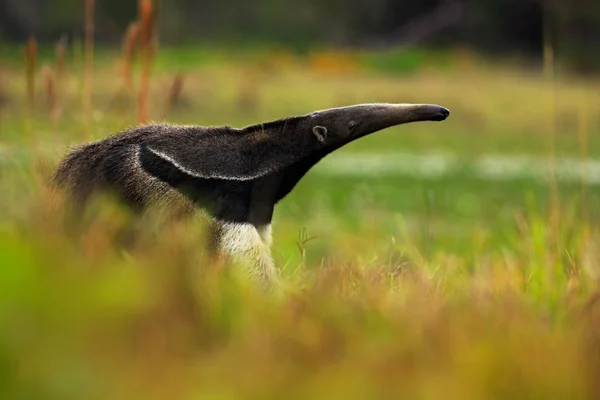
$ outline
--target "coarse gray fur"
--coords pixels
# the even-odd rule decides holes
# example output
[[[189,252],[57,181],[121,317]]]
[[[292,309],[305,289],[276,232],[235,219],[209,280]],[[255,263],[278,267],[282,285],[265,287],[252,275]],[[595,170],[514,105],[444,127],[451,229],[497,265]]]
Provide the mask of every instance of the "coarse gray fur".
[[[213,222],[212,239],[218,251],[252,264],[251,273],[267,284],[277,281],[277,274],[270,255],[270,227],[274,206],[290,192],[304,175],[324,157],[339,148],[371,133],[399,124],[422,121],[442,121],[448,117],[449,111],[441,106],[429,104],[390,104],[376,103],[333,108],[254,125],[239,129],[228,126],[211,127],[156,124],[136,127],[74,149],[61,162],[53,178],[54,184],[68,189],[76,204],[83,207],[91,195],[100,190],[109,190],[115,193],[134,210],[142,211],[158,203],[180,207],[187,212],[202,210]]]

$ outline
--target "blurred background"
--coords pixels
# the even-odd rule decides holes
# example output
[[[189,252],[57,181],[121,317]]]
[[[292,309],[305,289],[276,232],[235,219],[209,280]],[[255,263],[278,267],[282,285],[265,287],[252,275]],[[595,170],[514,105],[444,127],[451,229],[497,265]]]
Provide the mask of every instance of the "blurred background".
[[[545,17],[550,24],[548,33],[562,59],[574,68],[586,70],[599,66],[600,5],[594,0],[559,1],[555,0],[429,0],[417,1],[367,0],[325,0],[289,1],[261,0],[250,3],[242,0],[221,1],[217,0],[158,0],[156,5],[161,42],[168,45],[194,44],[200,42],[261,43],[278,44],[291,49],[305,49],[312,46],[324,45],[391,49],[409,45],[446,48],[460,46],[465,46],[486,54],[520,55],[538,60],[542,54]],[[34,33],[40,42],[52,42],[65,33],[72,37],[83,37],[84,2],[77,0],[0,0],[0,34],[7,41],[24,41]],[[95,39],[102,44],[113,45],[118,44],[129,23],[136,18],[138,8],[136,0],[105,0],[96,2]]]
[[[0,107],[6,163],[29,162],[35,148],[43,153],[50,164],[56,162],[67,146],[102,137],[133,124],[162,120],[179,123],[241,126],[330,107],[369,102],[438,103],[451,109],[451,117],[442,124],[413,124],[391,128],[346,146],[319,163],[275,213],[284,228],[278,245],[284,259],[297,261],[295,237],[298,224],[308,225],[325,237],[313,243],[313,262],[329,254],[336,240],[354,241],[344,233],[370,229],[378,231],[382,238],[399,233],[399,217],[428,250],[434,239],[453,251],[469,251],[471,243],[465,240],[475,228],[494,237],[493,226],[512,226],[517,215],[526,211],[528,195],[536,207],[544,210],[563,201],[576,204],[581,216],[592,216],[600,167],[593,157],[600,153],[600,86],[596,77],[600,67],[600,3],[592,0],[555,1],[527,0],[424,0],[419,2],[380,0],[237,1],[137,0],[0,0]],[[368,243],[365,251],[377,253]]]
[[[257,398],[387,398],[435,399],[494,398],[597,398],[600,338],[598,315],[600,257],[600,0],[255,0],[0,0],[0,399]],[[374,102],[437,103],[452,110],[443,123],[417,123],[394,127],[346,145],[317,164],[275,209],[272,253],[291,292],[272,302],[247,288],[231,286],[203,262],[200,230],[195,224],[162,228],[145,225],[130,247],[123,246],[120,231],[128,226],[127,214],[107,201],[80,216],[85,230],[76,239],[64,229],[59,197],[46,187],[47,179],[70,147],[156,120],[185,124],[242,126],[331,107]]]

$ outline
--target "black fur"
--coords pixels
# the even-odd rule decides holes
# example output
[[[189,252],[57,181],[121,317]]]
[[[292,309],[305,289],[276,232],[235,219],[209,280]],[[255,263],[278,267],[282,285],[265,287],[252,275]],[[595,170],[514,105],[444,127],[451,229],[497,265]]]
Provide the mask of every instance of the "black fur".
[[[359,105],[308,114],[250,126],[240,130],[229,126],[215,127],[183,126],[160,124],[137,127],[75,149],[61,162],[53,178],[55,185],[69,188],[78,205],[83,206],[91,194],[99,190],[111,190],[134,209],[142,210],[155,199],[167,195],[171,188],[183,194],[194,204],[220,220],[232,222],[249,222],[257,226],[271,223],[274,205],[287,196],[310,169],[329,153],[358,138],[393,125],[416,121],[434,121],[446,119],[448,111],[442,107],[433,105],[400,106],[394,105]],[[314,135],[314,126],[319,126],[321,135]],[[163,184],[153,184],[154,180]]]
[[[147,149],[147,145],[141,145],[140,160],[143,169],[168,185],[184,194],[197,206],[204,209],[210,214],[220,220],[231,222],[246,222],[250,208],[252,181],[237,181],[209,178],[197,178],[184,173],[167,161],[159,157]]]

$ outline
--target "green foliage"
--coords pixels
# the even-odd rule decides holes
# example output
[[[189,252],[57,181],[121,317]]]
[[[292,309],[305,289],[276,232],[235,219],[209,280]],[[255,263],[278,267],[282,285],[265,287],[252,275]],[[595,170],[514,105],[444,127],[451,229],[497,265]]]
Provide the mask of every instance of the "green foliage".
[[[555,53],[562,65],[596,72],[600,62],[595,38],[599,35],[600,10],[595,0],[544,3],[537,0],[508,1],[504,0],[482,0],[475,2],[458,1],[463,10],[460,17],[443,25],[435,15],[446,3],[435,0],[424,0],[416,2],[385,0],[305,0],[262,0],[250,2],[239,0],[218,1],[156,0],[159,5],[158,22],[162,42],[170,44],[196,43],[201,40],[234,42],[238,44],[257,42],[282,45],[304,49],[322,45],[367,46],[374,41],[392,47],[406,39],[419,38],[415,44],[420,48],[436,45],[452,46],[461,45],[492,53],[522,53],[537,59],[543,48],[543,16],[546,11],[551,19]],[[75,0],[4,0],[0,14],[0,31],[12,40],[23,40],[29,32],[37,33],[41,42],[56,42],[63,31],[80,37],[83,30],[83,2]],[[120,37],[137,15],[137,0],[105,0],[97,2],[96,34],[99,39],[118,46]],[[420,29],[408,29],[418,20]]]
[[[425,67],[439,69],[450,66],[451,60],[450,55],[444,55],[439,52],[429,52],[416,49],[407,49],[400,51],[391,51],[384,53],[376,52],[366,55],[364,63],[367,68],[378,74],[410,74],[419,72]]]

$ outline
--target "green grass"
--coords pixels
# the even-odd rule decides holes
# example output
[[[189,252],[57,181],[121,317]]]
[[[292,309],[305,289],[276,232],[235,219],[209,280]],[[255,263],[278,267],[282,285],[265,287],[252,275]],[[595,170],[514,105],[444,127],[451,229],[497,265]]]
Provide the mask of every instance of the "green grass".
[[[275,210],[273,250],[289,291],[280,297],[264,296],[203,262],[201,229],[194,221],[146,231],[127,250],[118,244],[118,230],[130,223],[126,213],[107,201],[88,215],[89,223],[82,237],[74,239],[63,230],[60,201],[42,183],[69,145],[105,136],[135,124],[135,108],[122,99],[110,104],[119,87],[114,58],[99,52],[95,74],[94,121],[87,125],[81,117],[79,96],[81,77],[77,64],[71,64],[61,116],[54,120],[44,108],[42,87],[34,111],[24,106],[23,78],[15,61],[3,70],[7,103],[0,111],[1,140],[0,145],[0,392],[3,398],[215,398],[416,398],[420,399],[509,398],[593,399],[599,392],[597,286],[600,232],[597,227],[600,186],[559,181],[556,204],[552,200],[552,185],[527,178],[491,181],[463,168],[439,177],[420,177],[397,173],[357,176],[329,175],[325,165],[318,165]],[[464,162],[486,155],[509,154],[549,157],[552,147],[556,156],[600,157],[600,117],[593,105],[598,100],[597,81],[560,77],[556,87],[557,114],[552,113],[551,91],[538,75],[505,66],[488,66],[456,56],[417,54],[406,60],[392,55],[362,55],[359,71],[333,76],[301,57],[279,69],[282,54],[266,52],[269,61],[253,73],[252,64],[260,53],[231,57],[227,51],[197,54],[191,50],[161,49],[152,87],[152,118],[181,123],[243,125],[322,108],[361,102],[433,102],[453,110],[447,122],[404,125],[358,141],[332,155],[409,153],[420,154],[452,154]],[[164,94],[176,72],[185,71],[183,103],[165,114]],[[240,105],[242,84],[250,80],[256,95],[254,108]]]

